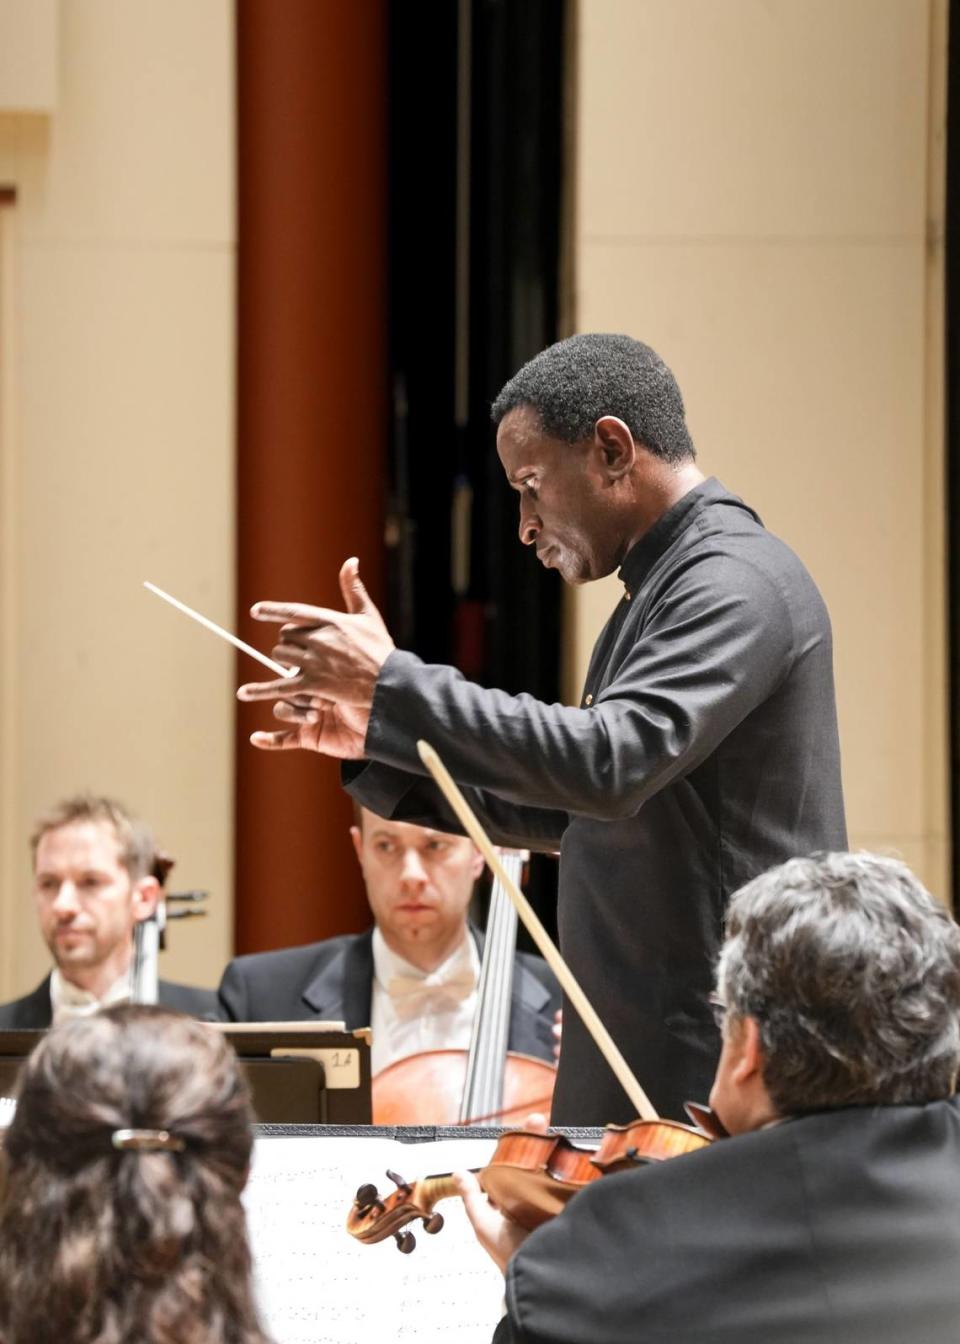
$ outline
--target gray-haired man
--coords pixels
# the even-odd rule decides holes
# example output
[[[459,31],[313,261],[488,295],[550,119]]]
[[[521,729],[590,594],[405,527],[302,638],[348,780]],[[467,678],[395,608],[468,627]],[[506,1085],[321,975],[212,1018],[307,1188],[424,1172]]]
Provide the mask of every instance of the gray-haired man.
[[[584,1190],[563,1214],[530,1236],[489,1206],[472,1176],[458,1178],[479,1238],[506,1272],[507,1314],[496,1342],[623,1344],[670,1340],[672,1344],[820,1344],[945,1344],[960,1337],[960,1110],[955,1093],[960,1062],[960,929],[901,862],[866,853],[791,860],[741,888],[731,903],[717,977],[717,1006],[723,1021],[723,1047],[710,1100],[731,1136],[688,1156],[605,1178]]]

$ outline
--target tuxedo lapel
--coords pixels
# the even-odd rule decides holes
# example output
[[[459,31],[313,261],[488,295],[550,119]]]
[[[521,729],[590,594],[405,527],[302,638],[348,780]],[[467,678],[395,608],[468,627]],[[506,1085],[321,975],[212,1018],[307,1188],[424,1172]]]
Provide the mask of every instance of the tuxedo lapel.
[[[325,1020],[344,1021],[348,1030],[370,1025],[373,979],[372,930],[346,941],[308,983],[301,996],[312,1017]],[[515,953],[508,1048],[520,1052],[542,1055],[545,1042],[549,1044],[550,1024],[543,1018],[550,1001],[550,993],[541,980],[525,967],[520,957]],[[471,925],[469,930],[482,957],[484,940],[483,933]]]
[[[372,930],[349,941],[307,986],[302,995],[304,1001],[316,1017],[327,1020],[343,1020],[348,1030],[369,1025],[373,979]]]
[[[44,1029],[50,1027],[52,1020],[52,1007],[50,995],[50,975],[33,991],[3,1008],[2,1027],[9,1029]]]

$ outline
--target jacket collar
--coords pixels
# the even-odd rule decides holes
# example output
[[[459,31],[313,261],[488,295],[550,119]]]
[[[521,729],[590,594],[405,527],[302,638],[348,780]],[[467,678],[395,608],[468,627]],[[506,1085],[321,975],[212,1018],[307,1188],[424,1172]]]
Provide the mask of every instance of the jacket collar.
[[[372,929],[349,940],[308,985],[302,993],[303,1000],[320,1019],[337,1021],[343,1020],[348,1030],[369,1025],[373,976]]]
[[[343,1021],[349,1031],[369,1024],[373,976],[372,929],[352,939],[318,974],[303,991],[303,1000],[320,1019]],[[512,1001],[534,1012],[542,1011],[551,996],[546,986],[515,957],[512,991]],[[484,934],[471,924],[470,930],[482,957]]]
[[[732,494],[714,477],[709,477],[690,490],[665,512],[631,548],[625,556],[617,576],[631,594],[637,591],[656,562],[700,513],[713,504],[722,503],[738,507],[760,524],[759,516],[741,500]]]

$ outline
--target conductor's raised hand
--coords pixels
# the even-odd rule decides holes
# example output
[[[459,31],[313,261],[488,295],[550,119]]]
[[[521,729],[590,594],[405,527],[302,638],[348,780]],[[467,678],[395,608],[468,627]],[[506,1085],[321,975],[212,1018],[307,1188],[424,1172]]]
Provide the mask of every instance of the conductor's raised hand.
[[[289,750],[294,749],[313,750],[338,759],[362,759],[369,710],[303,697],[300,703],[281,701],[274,706],[274,716],[291,725],[283,730],[253,732],[250,739],[253,745],[265,750]]]
[[[359,577],[359,561],[351,557],[341,568],[339,580],[346,608],[344,612],[297,603],[259,602],[251,609],[255,619],[283,623],[279,641],[271,653],[278,662],[299,669],[297,676],[267,682],[247,683],[236,692],[243,701],[287,700],[302,703],[305,696],[319,702],[353,706],[369,711],[381,667],[395,646],[383,621]]]

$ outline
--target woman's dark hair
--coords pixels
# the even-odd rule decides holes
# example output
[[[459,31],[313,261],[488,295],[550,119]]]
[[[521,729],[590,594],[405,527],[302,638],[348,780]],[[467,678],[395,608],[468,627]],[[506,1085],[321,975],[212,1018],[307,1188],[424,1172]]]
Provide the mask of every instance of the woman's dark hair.
[[[252,1110],[232,1048],[214,1028],[164,1008],[124,1004],[52,1029],[26,1062],[19,1078],[16,1112],[5,1140],[5,1180],[0,1202],[0,1342],[12,1344],[266,1344],[252,1297],[250,1256],[241,1196],[252,1152]],[[113,1137],[123,1130],[147,1130],[144,1147],[116,1148]],[[156,1148],[156,1131],[167,1132],[170,1151]]]

